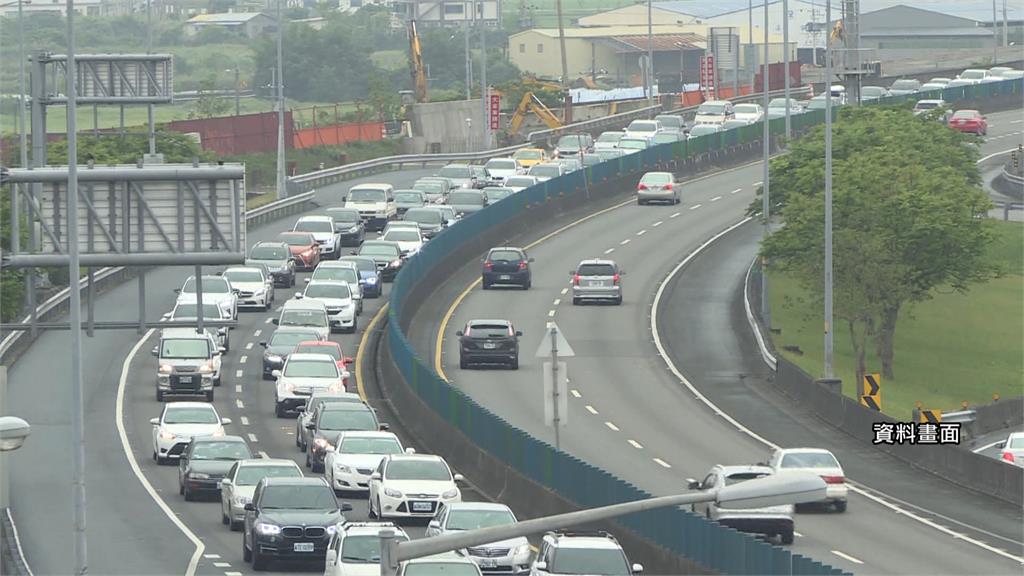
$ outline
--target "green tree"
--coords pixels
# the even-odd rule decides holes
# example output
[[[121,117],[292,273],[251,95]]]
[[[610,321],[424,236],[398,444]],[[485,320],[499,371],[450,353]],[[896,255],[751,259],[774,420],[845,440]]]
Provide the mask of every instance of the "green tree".
[[[384,75],[379,73],[375,73],[371,75],[369,82],[369,93],[367,98],[367,102],[376,115],[378,120],[382,122],[395,119],[398,115],[401,108],[401,101],[400,97],[396,91],[392,89]]]
[[[991,224],[985,216],[991,203],[981,188],[976,162],[978,152],[971,139],[936,122],[915,118],[907,109],[867,107],[842,111],[833,129],[833,234],[834,316],[845,323],[853,342],[858,383],[863,379],[866,347],[873,343],[887,378],[894,377],[894,336],[900,311],[910,303],[929,299],[935,290],[946,287],[963,292],[974,282],[984,281],[996,272],[984,259],[985,248],[992,240]],[[792,144],[789,153],[771,162],[772,198],[781,202],[784,226],[765,241],[761,251],[772,267],[792,274],[820,301],[823,296],[824,198],[824,129],[820,127]]]
[[[201,81],[199,91],[198,98],[189,113],[189,118],[208,118],[226,115],[232,109],[232,104],[230,100],[216,93],[217,89],[216,81],[212,78],[208,78]]]
[[[144,154],[148,153],[148,140],[145,134],[127,134],[123,138],[116,135],[91,136],[82,134],[78,139],[78,161],[83,164],[92,159],[96,165],[119,164],[135,164]],[[195,157],[206,162],[216,159],[214,154],[202,151],[197,143],[186,135],[173,132],[157,132],[156,150],[163,154],[166,163],[190,163]],[[67,142],[62,140],[48,144],[48,163],[55,165],[67,164]]]

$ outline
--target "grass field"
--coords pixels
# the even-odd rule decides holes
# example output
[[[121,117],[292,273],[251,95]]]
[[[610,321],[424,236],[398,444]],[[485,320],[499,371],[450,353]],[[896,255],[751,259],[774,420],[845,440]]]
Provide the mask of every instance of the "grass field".
[[[373,64],[378,67],[387,70],[396,70],[408,66],[408,56],[406,50],[382,50],[371,53],[370,58]]]
[[[529,9],[528,13],[533,17],[532,27],[539,28],[557,28],[557,17],[555,0],[507,0],[503,4],[503,20],[510,24],[519,22],[521,10],[524,5]],[[562,0],[562,5],[564,25],[569,27],[574,19],[634,4],[634,0]]]
[[[991,402],[993,393],[1005,398],[1020,396],[1024,387],[1024,239],[1024,224],[997,221],[998,240],[991,246],[988,257],[1004,271],[1003,276],[973,287],[965,295],[940,289],[933,299],[903,310],[896,329],[894,370],[896,379],[882,382],[882,411],[896,418],[909,418],[917,400],[926,408],[957,410],[965,400],[973,405]],[[823,344],[821,332],[821,313],[794,280],[776,273],[770,275],[770,295],[773,328],[782,328],[773,338],[776,349],[786,358],[817,378],[822,372]],[[855,361],[846,324],[836,319],[834,355],[836,377],[842,379],[844,393],[853,396],[855,392]],[[880,372],[880,364],[868,345],[867,370]],[[803,355],[783,350],[783,346],[799,346]]]

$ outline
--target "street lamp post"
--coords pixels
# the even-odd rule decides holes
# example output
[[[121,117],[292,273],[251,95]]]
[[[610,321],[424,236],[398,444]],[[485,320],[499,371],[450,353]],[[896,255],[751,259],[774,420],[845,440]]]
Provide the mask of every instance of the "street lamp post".
[[[653,44],[652,0],[648,0],[647,5],[647,24],[648,28],[647,49],[647,62],[645,78],[645,84],[647,91],[648,107],[654,106],[653,101],[654,97],[653,93],[654,79]],[[652,110],[648,113],[653,116],[656,113]]]
[[[783,10],[783,52],[784,74],[784,98],[786,102],[785,111],[785,136],[788,140],[791,136],[791,116],[789,103],[790,93],[790,73],[789,69],[790,65],[789,40],[789,19],[788,0],[783,0],[782,8]],[[767,122],[767,106],[764,113]]]
[[[277,66],[276,79],[278,118],[277,167],[277,199],[283,199],[287,197],[286,180],[285,135],[285,109],[283,71],[283,47],[284,25],[281,7],[282,0],[277,0],[276,10],[277,20]]]
[[[228,69],[224,72],[234,72],[234,94],[235,116],[240,116],[240,69],[237,63],[233,65],[233,69]]]
[[[767,238],[770,227],[770,175],[769,171],[770,151],[770,123],[767,115],[769,92],[769,21],[767,0],[764,4],[764,52],[762,76],[763,104],[763,192],[762,196],[763,238]],[[764,259],[762,259],[761,278],[761,311],[763,323],[767,327],[771,327],[771,320],[769,302],[769,291],[767,270]]]
[[[831,31],[826,34],[825,61],[825,169],[824,184],[825,188],[824,247],[824,378],[829,379],[833,378],[833,287],[832,206],[832,74]],[[831,0],[826,0],[826,22],[831,23]]]

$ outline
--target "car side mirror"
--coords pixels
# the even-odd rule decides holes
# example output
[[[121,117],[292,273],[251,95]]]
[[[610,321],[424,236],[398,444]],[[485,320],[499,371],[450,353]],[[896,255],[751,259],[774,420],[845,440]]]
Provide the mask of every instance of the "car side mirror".
[[[268,347],[268,342],[266,341],[260,341],[259,344],[261,347],[266,348]]]
[[[516,331],[515,334],[517,337],[521,337],[523,334],[523,332],[521,331]]]
[[[159,356],[159,348],[156,346],[154,346],[151,351],[151,354],[154,356]]]
[[[174,293],[179,294],[181,293],[181,289],[179,288],[175,288],[173,291]]]
[[[458,331],[454,334],[456,334],[456,336],[461,337],[463,336],[463,332],[462,331]]]
[[[382,431],[386,431],[390,429],[390,425],[387,423],[380,423],[379,426],[379,430]]]
[[[621,276],[623,276],[627,274],[626,271],[622,270],[621,270],[617,273]]]
[[[570,270],[568,274],[571,276],[575,275],[576,273],[576,271],[574,270]]]
[[[220,485],[222,489],[226,487],[230,486],[234,483],[229,478],[225,478],[220,481]]]
[[[247,502],[244,506],[244,510],[249,511],[255,511],[256,509],[253,502]]]
[[[221,424],[224,425],[228,425],[232,424],[232,420],[233,419],[229,418],[224,417],[226,418],[221,418]]]
[[[408,454],[415,454],[416,452],[415,448],[409,447],[408,446],[405,450],[405,453]]]
[[[343,502],[340,508],[342,512],[348,512],[353,510],[353,507],[351,503],[347,502]]]
[[[463,482],[464,480],[464,476],[456,472],[453,476],[453,480],[456,482]]]
[[[281,371],[279,370],[273,370],[271,373],[272,376],[276,378],[279,378],[281,375]]]
[[[309,284],[309,283],[311,279],[309,278],[305,278],[304,281],[304,283]],[[297,295],[297,297],[300,297],[302,296],[298,296],[298,292]]]
[[[546,571],[547,567],[547,563],[543,561],[539,561],[534,564],[535,569],[538,571]]]
[[[168,320],[171,319],[173,313],[169,312],[164,314],[163,313],[162,317],[164,320]]]
[[[634,563],[633,565],[632,563],[632,570],[633,574],[638,574],[642,573],[644,569],[643,565],[642,565],[638,563]]]
[[[300,292],[295,292],[294,294],[294,298],[297,299],[301,299],[303,298],[303,294]]]
[[[227,328],[225,327],[221,327],[217,329],[217,334],[222,335],[223,335],[227,334]]]
[[[279,318],[272,318],[272,324],[275,325],[279,325]]]
[[[219,354],[223,354],[228,350],[224,347],[218,347],[217,353]]]
[[[332,566],[336,564],[337,560],[337,551],[333,549],[328,549],[326,553],[325,560],[325,564],[328,566]]]
[[[995,448],[1002,449],[1005,447],[1006,443],[1005,441],[1000,441],[994,445]]]
[[[440,522],[437,520],[430,520],[428,523],[428,529],[440,530],[441,529]]]
[[[153,425],[159,425],[160,419],[158,418],[151,418],[149,422]]]
[[[350,253],[352,255],[358,255],[358,250],[351,250]]]
[[[379,481],[382,477],[380,473],[375,471],[370,475],[370,479]]]
[[[688,478],[686,479],[688,490],[700,490],[700,482],[692,478]]]
[[[310,422],[305,425],[305,428],[309,430],[315,430],[316,428],[316,423],[314,422]]]

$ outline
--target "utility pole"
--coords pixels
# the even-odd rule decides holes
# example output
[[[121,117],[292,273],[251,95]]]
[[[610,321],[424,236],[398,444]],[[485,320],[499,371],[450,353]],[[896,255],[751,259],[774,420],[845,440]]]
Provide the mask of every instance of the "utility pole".
[[[464,20],[463,24],[464,36],[465,66],[466,66],[465,85],[466,101],[471,100],[471,92],[473,80],[472,77],[472,64],[470,48],[470,41],[471,25],[470,16],[464,12]],[[469,2],[472,10],[473,3]]]
[[[20,165],[22,169],[28,168],[28,155],[27,130],[25,110],[27,103],[25,81],[25,63],[27,56],[25,52],[24,35],[23,5],[26,0],[18,0],[18,7],[17,20],[18,24],[19,64],[18,76],[19,94],[19,112],[18,117],[19,127]],[[16,199],[18,195],[12,195],[12,199]],[[18,213],[16,207],[13,212]]]
[[[562,0],[555,0],[559,34],[560,53],[562,77],[562,83],[563,89],[568,90],[570,85],[566,51],[562,5]]]
[[[235,84],[234,88],[235,104],[235,115],[238,116],[240,115],[240,70],[237,62],[234,67],[234,76]]]
[[[1003,0],[1002,6],[1003,24],[1003,35],[1002,46],[1009,46],[1008,39],[1008,24],[1007,7],[1006,0]]]
[[[786,102],[785,111],[785,138],[788,140],[791,136],[791,116],[789,103],[790,95],[790,64],[789,41],[789,19],[788,0],[783,0],[782,8],[783,10],[783,52],[784,74],[784,98]],[[764,114],[765,122],[767,122],[767,107],[765,107]]]
[[[769,19],[767,2],[764,6],[764,52],[762,76],[762,81],[764,118],[762,122],[763,126],[763,196],[762,200],[763,238],[767,238],[769,234],[770,220],[770,176],[769,172],[770,150],[770,123],[767,116],[769,85]],[[763,322],[766,328],[770,328],[771,324],[770,319],[768,277],[764,259],[762,259],[761,309]]]
[[[647,21],[648,27],[647,50],[647,60],[645,84],[648,102],[648,107],[654,106],[653,99],[654,73],[653,50],[653,32],[652,9],[652,0],[648,0],[647,5]],[[653,117],[655,111],[651,110],[648,114]]]
[[[744,60],[745,65],[748,61],[747,55],[748,57],[753,51],[754,46],[753,41],[753,0],[748,0],[748,42]],[[756,76],[755,71],[756,63],[756,59],[753,59],[754,64],[749,66],[751,77],[750,82],[752,94],[756,91],[755,82]]]
[[[999,44],[998,37],[997,14],[997,9],[996,0],[992,0],[992,14],[993,18],[992,22],[993,38],[993,52],[992,65],[996,66],[998,62],[998,50]]]
[[[481,10],[479,21],[480,25],[481,67],[481,85],[482,119],[481,125],[483,136],[481,146],[481,150],[486,150],[490,148],[490,140],[489,89],[487,81],[487,59],[486,36],[486,27],[485,16]],[[479,4],[482,9],[483,4]]]
[[[78,233],[77,128],[77,64],[75,55],[74,0],[66,0],[67,40],[67,62],[65,76],[66,83],[65,90],[67,102],[66,125],[68,164],[67,203],[67,235],[69,286],[69,306],[71,342],[72,408],[72,429],[71,448],[73,464],[72,483],[74,514],[74,575],[85,576],[88,572],[88,561],[86,531],[86,504],[85,477],[84,392],[82,366],[82,348],[80,276],[80,263]]]
[[[825,39],[825,103],[825,185],[824,278],[824,378],[830,379],[834,377],[833,366],[833,301],[832,238],[832,100],[831,91],[832,85],[831,32],[827,32]],[[831,0],[826,0],[826,22],[831,23]]]
[[[149,154],[156,154],[156,143],[154,113],[154,104],[150,103],[147,106],[147,120],[148,132]],[[146,0],[146,44],[147,54],[152,53],[152,13],[151,6],[152,0]]]
[[[285,110],[283,64],[283,50],[284,22],[281,7],[282,0],[277,0],[276,10],[277,16],[277,64],[276,81],[278,116],[277,168],[277,199],[283,199],[287,197],[286,180],[285,135]]]

